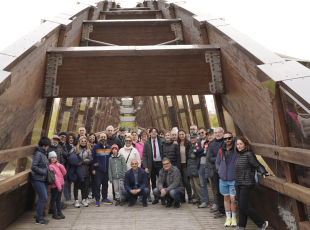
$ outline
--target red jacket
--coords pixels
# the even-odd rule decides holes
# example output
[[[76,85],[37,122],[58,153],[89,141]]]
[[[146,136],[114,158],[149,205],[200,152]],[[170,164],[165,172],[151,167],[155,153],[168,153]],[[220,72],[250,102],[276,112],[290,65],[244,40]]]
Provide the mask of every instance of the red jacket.
[[[52,164],[49,164],[49,169],[54,171],[55,173],[55,181],[51,186],[50,184],[50,188],[56,188],[57,186],[58,190],[61,190],[62,188],[63,183],[64,185],[64,180],[63,176],[67,174],[65,167],[61,164],[60,163],[58,168],[54,163],[50,163]]]

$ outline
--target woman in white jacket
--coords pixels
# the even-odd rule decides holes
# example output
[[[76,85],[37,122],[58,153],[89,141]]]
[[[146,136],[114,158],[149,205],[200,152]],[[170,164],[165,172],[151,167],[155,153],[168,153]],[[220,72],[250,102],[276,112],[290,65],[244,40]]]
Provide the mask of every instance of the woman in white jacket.
[[[127,170],[130,170],[131,168],[131,161],[133,160],[137,160],[139,165],[137,166],[140,167],[141,167],[141,162],[140,155],[137,149],[132,146],[132,143],[133,139],[131,135],[129,135],[125,137],[125,145],[124,147],[120,149],[119,153],[124,157],[126,162]]]

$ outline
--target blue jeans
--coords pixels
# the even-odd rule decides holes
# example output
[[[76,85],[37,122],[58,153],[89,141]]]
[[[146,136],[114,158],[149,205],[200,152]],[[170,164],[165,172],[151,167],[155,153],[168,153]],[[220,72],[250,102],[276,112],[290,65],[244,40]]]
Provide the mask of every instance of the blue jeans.
[[[124,197],[128,199],[129,201],[133,201],[137,200],[138,195],[139,196],[142,196],[142,201],[146,201],[147,198],[150,193],[150,190],[146,187],[144,190],[139,192],[140,193],[134,194],[131,193],[125,189],[123,189],[122,193]]]
[[[161,193],[158,188],[156,188],[153,190],[153,194],[161,199],[166,200],[172,199],[176,202],[180,202],[180,201],[182,194],[179,190],[175,189],[170,190],[169,193],[166,194],[165,197],[160,197]]]
[[[71,196],[71,189],[72,181],[68,180],[64,180],[63,192],[64,192],[65,201],[68,201],[72,199]]]
[[[41,220],[39,219],[43,219],[43,209],[47,200],[47,186],[46,182],[38,181],[31,181],[32,185],[39,197],[39,199],[37,205],[37,215],[36,219]]]
[[[59,192],[57,187],[55,188],[53,188],[49,191],[51,191],[51,207],[53,214],[61,213],[61,201],[62,191]],[[56,213],[56,209],[57,207],[57,211]]]
[[[208,204],[209,202],[209,196],[208,192],[207,183],[208,179],[206,178],[205,177],[205,165],[200,165],[199,168],[198,172],[201,186],[202,190],[202,192],[204,203]]]

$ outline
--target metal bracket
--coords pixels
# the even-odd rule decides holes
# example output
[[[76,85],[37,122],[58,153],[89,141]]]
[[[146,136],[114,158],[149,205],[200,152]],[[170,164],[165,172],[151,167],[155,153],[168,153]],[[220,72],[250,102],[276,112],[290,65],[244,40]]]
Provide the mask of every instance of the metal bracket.
[[[175,32],[176,40],[180,41],[184,41],[183,40],[182,28],[181,23],[172,23],[171,26],[171,30]]]
[[[212,78],[212,82],[209,83],[209,88],[211,93],[215,94],[216,93],[223,93],[224,91],[223,84],[221,67],[220,60],[220,56],[219,51],[206,51],[205,54],[206,62],[209,63],[210,63]]]
[[[62,59],[63,59],[62,55],[58,54],[48,54],[47,68],[45,84],[45,97],[57,97],[59,94],[59,86],[56,86],[57,70],[59,68],[57,67],[62,65]]]
[[[106,14],[104,13],[100,13],[99,18],[99,20],[106,20]]]
[[[85,24],[87,25],[83,25],[83,29],[81,41],[81,46],[88,46],[88,41],[85,39],[89,39],[89,36],[90,32],[93,32],[93,25],[89,24]]]
[[[156,15],[156,19],[162,19],[162,13],[161,12],[157,12]]]

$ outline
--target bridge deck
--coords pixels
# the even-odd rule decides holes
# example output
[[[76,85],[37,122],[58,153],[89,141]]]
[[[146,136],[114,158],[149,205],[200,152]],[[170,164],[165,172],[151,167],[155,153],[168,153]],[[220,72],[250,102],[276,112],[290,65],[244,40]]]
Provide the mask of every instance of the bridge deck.
[[[210,229],[214,230],[235,229],[224,227],[225,218],[218,219],[214,219],[213,214],[209,212],[209,209],[198,209],[196,205],[182,204],[180,209],[166,208],[160,204],[153,205],[148,201],[149,206],[147,208],[143,208],[141,203],[138,202],[134,207],[129,208],[127,204],[123,207],[111,205],[112,206],[102,205],[99,207],[95,207],[93,201],[89,207],[79,208],[75,208],[72,204],[62,212],[67,218],[63,220],[55,220],[50,217],[53,215],[47,215],[46,219],[51,220],[47,226],[37,225],[34,224],[34,216],[36,213],[35,209],[24,213],[23,215],[9,226],[6,230],[31,229],[53,229],[62,230],[99,229],[124,229],[131,230],[160,229],[164,230],[173,229],[183,230],[194,229]],[[253,222],[249,220],[246,230],[256,230],[257,226]],[[109,186],[109,198],[111,198],[112,190],[112,186]],[[209,188],[210,199],[213,200],[212,192]],[[269,230],[275,228],[268,227]]]

